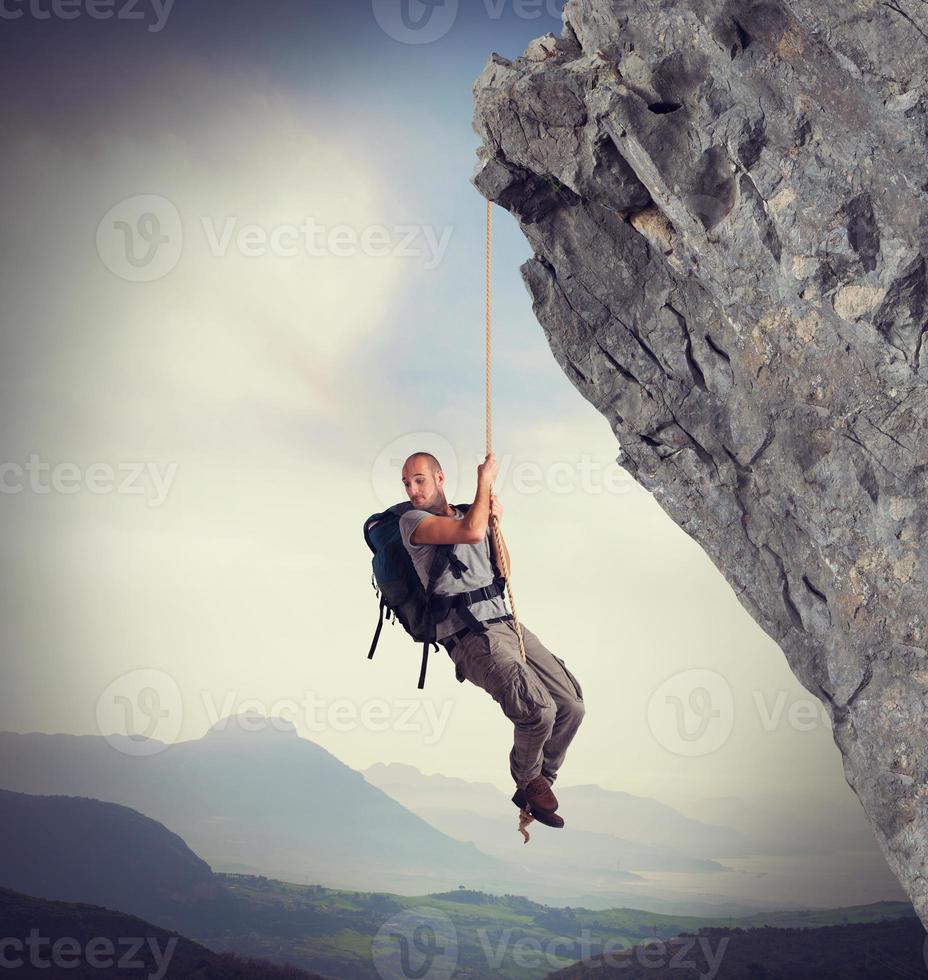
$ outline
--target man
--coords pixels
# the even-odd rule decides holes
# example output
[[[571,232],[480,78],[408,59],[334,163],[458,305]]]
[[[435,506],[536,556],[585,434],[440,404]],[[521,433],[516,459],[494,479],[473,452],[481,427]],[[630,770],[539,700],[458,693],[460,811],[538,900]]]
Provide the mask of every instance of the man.
[[[585,713],[582,689],[573,674],[522,624],[526,661],[521,656],[517,632],[501,595],[475,600],[468,610],[479,623],[480,631],[454,608],[436,625],[436,638],[445,647],[455,665],[457,680],[468,680],[490,693],[514,725],[514,743],[510,755],[510,771],[516,786],[513,802],[540,822],[553,827],[564,827],[563,818],[555,812],[559,804],[551,787]],[[448,504],[444,491],[444,475],[436,458],[428,453],[414,453],[403,463],[402,482],[414,507],[400,517],[400,533],[424,586],[427,582],[435,545],[455,544],[455,554],[467,570],[449,568],[436,580],[436,596],[474,591],[509,573],[509,556],[504,541],[502,564],[489,523],[490,515],[501,518],[502,506],[490,489],[498,472],[498,462],[491,452],[477,468],[477,495],[466,513]]]

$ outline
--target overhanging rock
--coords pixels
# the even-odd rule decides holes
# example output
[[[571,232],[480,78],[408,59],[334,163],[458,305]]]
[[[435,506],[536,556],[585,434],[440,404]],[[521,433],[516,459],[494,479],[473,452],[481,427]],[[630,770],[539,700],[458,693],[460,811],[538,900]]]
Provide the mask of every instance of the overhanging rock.
[[[828,707],[848,782],[861,800],[888,861],[928,926],[928,639],[926,633],[928,474],[928,283],[928,7],[923,0],[792,0],[756,3],[715,0],[569,0],[563,36],[538,39],[513,63],[494,54],[476,84],[476,130],[484,141],[474,181],[482,193],[515,214],[536,254],[521,270],[553,353],[572,383],[609,421],[621,445],[619,460],[711,557],[753,617],[781,646],[795,675]]]

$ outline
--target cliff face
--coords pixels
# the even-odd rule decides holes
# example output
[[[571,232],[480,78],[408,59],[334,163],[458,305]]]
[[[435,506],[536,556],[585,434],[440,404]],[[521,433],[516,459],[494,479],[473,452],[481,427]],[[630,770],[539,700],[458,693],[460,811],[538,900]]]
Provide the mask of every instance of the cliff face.
[[[553,353],[572,383],[609,420],[621,446],[619,460],[711,557],[754,618],[781,646],[797,678],[828,707],[848,781],[864,806],[889,862],[928,926],[928,639],[926,633],[928,474],[928,284],[928,3],[924,0],[739,0],[569,0],[562,38],[539,38],[513,63],[494,54],[475,85],[477,130],[484,142],[474,180],[481,193],[515,214],[536,254],[521,270]]]

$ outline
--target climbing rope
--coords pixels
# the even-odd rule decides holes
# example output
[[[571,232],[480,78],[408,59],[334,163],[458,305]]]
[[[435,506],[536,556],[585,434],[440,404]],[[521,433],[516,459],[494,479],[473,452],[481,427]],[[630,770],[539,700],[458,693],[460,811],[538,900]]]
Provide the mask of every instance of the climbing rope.
[[[492,243],[492,202],[488,200],[486,212],[486,455],[492,451],[491,398],[492,295],[491,291]],[[513,618],[515,630],[518,638],[520,652],[523,662],[527,662],[521,625],[519,621],[511,583],[510,571],[505,556],[502,533],[499,524],[498,518],[494,515],[491,520],[497,554],[505,580],[505,588]],[[492,495],[492,485],[490,489]]]
[[[486,405],[486,455],[492,451],[491,400],[491,367],[492,311],[491,271],[492,265],[492,202],[488,200],[486,210]],[[527,663],[522,629],[518,616],[511,584],[510,570],[505,555],[503,538],[497,517],[492,514],[490,521],[493,532],[497,555],[505,581],[505,590],[512,613],[514,626],[518,639],[520,652],[523,662]],[[531,838],[526,828],[534,819],[527,804],[520,809],[518,831],[523,837],[523,843],[528,843]]]

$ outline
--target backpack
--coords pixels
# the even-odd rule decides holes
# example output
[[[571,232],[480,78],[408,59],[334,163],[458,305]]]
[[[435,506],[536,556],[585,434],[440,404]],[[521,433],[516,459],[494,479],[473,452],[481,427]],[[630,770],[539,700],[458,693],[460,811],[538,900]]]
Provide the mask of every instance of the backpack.
[[[368,656],[372,660],[385,619],[398,620],[409,635],[423,646],[418,688],[424,687],[429,651],[433,645],[437,652],[436,627],[454,609],[473,631],[482,632],[486,629],[468,609],[472,603],[504,594],[504,580],[497,578],[489,585],[472,591],[446,595],[434,595],[434,586],[448,567],[458,580],[469,567],[455,554],[455,545],[436,545],[428,576],[428,584],[424,588],[400,533],[399,518],[414,507],[409,501],[392,506],[383,512],[372,515],[364,523],[364,538],[373,553],[371,584],[380,601],[378,621]],[[458,504],[457,509],[466,513],[471,504]]]

